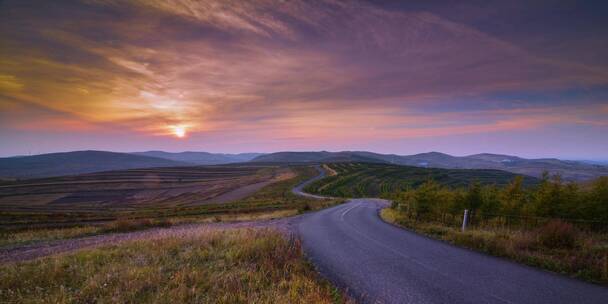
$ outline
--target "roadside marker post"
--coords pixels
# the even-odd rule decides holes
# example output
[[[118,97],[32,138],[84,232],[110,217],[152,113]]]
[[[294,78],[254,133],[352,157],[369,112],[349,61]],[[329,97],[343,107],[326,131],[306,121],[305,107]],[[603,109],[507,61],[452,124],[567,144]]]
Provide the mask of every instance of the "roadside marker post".
[[[468,218],[468,209],[465,209],[464,212],[462,224],[462,231],[463,233],[466,229]]]

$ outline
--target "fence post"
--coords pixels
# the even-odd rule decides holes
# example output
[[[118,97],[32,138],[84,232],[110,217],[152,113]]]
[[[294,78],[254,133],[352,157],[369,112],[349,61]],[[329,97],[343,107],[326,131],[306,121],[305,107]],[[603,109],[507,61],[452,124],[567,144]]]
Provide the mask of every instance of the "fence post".
[[[463,233],[466,229],[468,218],[468,209],[465,209],[464,212],[462,224],[462,231]]]

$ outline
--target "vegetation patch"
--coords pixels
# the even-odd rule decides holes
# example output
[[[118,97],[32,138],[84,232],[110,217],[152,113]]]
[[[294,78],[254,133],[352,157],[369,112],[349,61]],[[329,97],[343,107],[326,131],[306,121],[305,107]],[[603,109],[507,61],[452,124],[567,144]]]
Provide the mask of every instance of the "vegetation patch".
[[[381,217],[387,222],[407,228],[422,234],[466,248],[509,259],[525,264],[560,273],[591,282],[608,285],[608,234],[595,232],[578,230],[574,225],[558,220],[553,220],[537,228],[533,229],[479,225],[470,227],[463,232],[459,227],[447,225],[439,221],[431,221],[427,219],[417,219],[409,216],[401,211],[391,208],[381,210]]]
[[[271,219],[295,215],[299,213],[317,210],[341,203],[343,199],[321,200],[299,196],[292,193],[292,189],[301,182],[319,174],[315,168],[307,166],[296,166],[291,168],[297,175],[291,178],[266,186],[247,198],[225,204],[212,204],[190,207],[152,208],[143,208],[137,211],[121,212],[81,212],[74,214],[49,214],[37,212],[26,215],[12,214],[6,216],[23,223],[23,226],[15,228],[0,227],[0,247],[9,247],[23,245],[36,242],[63,239],[115,232],[125,232],[150,228],[191,223],[258,220]]]
[[[387,221],[456,245],[507,258],[526,264],[565,274],[589,281],[608,285],[608,177],[602,177],[586,184],[565,183],[559,175],[551,177],[546,174],[540,179],[529,178],[495,170],[457,170],[431,169],[368,163],[342,163],[328,165],[338,173],[309,185],[307,192],[346,197],[383,197],[393,200],[392,207],[382,210],[381,216]],[[468,210],[468,225],[465,232],[461,231],[464,209]]]
[[[300,244],[295,240],[288,240],[280,233],[270,230],[241,229],[224,231],[207,231],[195,236],[172,237],[158,240],[138,241],[120,245],[82,251],[74,254],[51,257],[28,262],[0,266],[0,302],[7,303],[39,302],[52,303],[132,303],[136,302],[157,303],[342,303],[346,300],[328,283],[320,279],[304,258]]]
[[[432,180],[444,186],[455,188],[466,186],[475,181],[485,185],[506,185],[518,175],[504,171],[480,169],[481,170],[450,169],[426,168],[374,163],[334,163],[325,165],[331,174],[325,178],[315,182],[306,187],[307,192],[336,197],[377,197],[390,198],[394,193],[423,185],[427,180]],[[537,184],[537,179],[530,177],[524,177],[522,181],[525,186]]]

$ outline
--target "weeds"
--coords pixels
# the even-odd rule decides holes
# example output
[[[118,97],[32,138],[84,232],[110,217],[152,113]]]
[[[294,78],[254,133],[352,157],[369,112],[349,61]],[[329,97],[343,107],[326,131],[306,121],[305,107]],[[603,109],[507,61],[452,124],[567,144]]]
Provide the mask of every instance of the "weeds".
[[[119,220],[107,223],[100,229],[100,233],[126,232],[145,229],[153,227],[168,227],[172,226],[172,222],[165,219],[119,219]]]
[[[539,242],[544,246],[548,248],[572,248],[576,246],[576,242],[579,234],[577,230],[571,224],[558,220],[553,220],[541,227],[537,230],[538,238]]]
[[[95,302],[131,303],[136,302],[173,303],[339,303],[346,301],[329,283],[321,280],[303,257],[301,246],[297,241],[286,240],[280,233],[269,230],[206,231],[196,236],[175,237],[159,240],[139,241],[121,245],[82,251],[75,254],[53,257],[22,263],[0,266],[0,302],[90,303]]]
[[[403,213],[390,208],[381,210],[381,217],[387,222],[396,224],[440,240],[446,241],[455,245],[510,259],[518,262],[556,272],[592,282],[608,285],[608,242],[602,234],[583,233],[578,231],[569,224],[557,221],[549,223],[539,229],[533,230],[489,229],[473,228],[463,232],[459,229],[428,221],[417,221],[407,218]]]

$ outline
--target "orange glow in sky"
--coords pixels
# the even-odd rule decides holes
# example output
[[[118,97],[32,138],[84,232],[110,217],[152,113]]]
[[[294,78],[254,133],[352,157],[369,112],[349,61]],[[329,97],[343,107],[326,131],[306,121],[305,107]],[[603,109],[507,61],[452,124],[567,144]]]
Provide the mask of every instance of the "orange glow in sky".
[[[595,5],[535,4],[496,1],[482,5],[456,1],[443,1],[277,0],[144,0],[0,1],[0,157],[44,152],[93,149],[118,151],[161,150],[183,150],[229,152],[269,152],[289,150],[369,150],[377,152],[408,154],[431,151],[462,155],[489,152],[533,157],[604,158],[608,147],[608,59],[608,18]],[[565,15],[563,6],[573,11]]]

